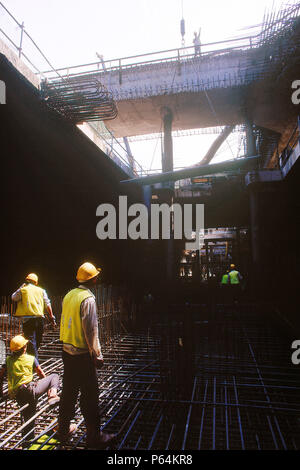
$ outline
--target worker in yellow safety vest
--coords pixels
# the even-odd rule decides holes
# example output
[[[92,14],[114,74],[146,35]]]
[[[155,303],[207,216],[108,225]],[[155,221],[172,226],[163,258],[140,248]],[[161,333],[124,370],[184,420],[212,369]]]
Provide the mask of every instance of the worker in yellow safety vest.
[[[235,303],[239,300],[240,292],[241,282],[243,279],[239,271],[236,270],[236,266],[233,264],[230,265],[230,270],[228,276],[228,285],[229,283],[231,289],[232,299]]]
[[[25,282],[17,291],[12,294],[12,300],[17,303],[17,306],[15,314],[16,317],[21,317],[23,321],[23,333],[26,339],[30,341],[28,345],[28,353],[33,355],[38,359],[38,350],[42,340],[44,325],[44,312],[46,311],[50,319],[51,324],[55,328],[56,324],[55,317],[53,314],[51,304],[46,291],[42,288],[38,286],[38,275],[31,273],[25,277]]]
[[[87,449],[102,449],[113,444],[116,436],[100,432],[99,391],[96,369],[103,367],[103,358],[99,340],[97,307],[95,297],[91,290],[97,282],[101,269],[88,262],[79,267],[76,278],[79,286],[67,293],[63,300],[60,328],[60,339],[64,345],[62,355],[64,367],[62,395],[60,405],[58,425],[58,436],[63,445],[76,429],[75,425],[69,425],[75,414],[75,407],[79,390],[80,392],[80,407],[84,418],[87,431]]]
[[[28,405],[21,412],[26,423],[36,412],[36,404],[39,397],[47,391],[48,397],[48,404],[52,406],[56,405],[60,399],[57,393],[59,386],[59,374],[53,373],[47,376],[39,364],[37,358],[27,353],[27,348],[28,340],[21,335],[17,335],[11,339],[10,344],[11,355],[6,358],[6,362],[0,370],[0,395],[2,395],[4,377],[7,376],[8,388],[8,393],[11,399],[15,399],[20,406]],[[33,419],[28,425],[23,428],[22,433],[26,440],[31,440],[34,436],[34,429],[35,423]],[[33,381],[33,375],[35,371],[41,380]]]
[[[230,270],[228,274],[228,280],[227,282],[231,285],[239,285],[243,278],[239,272],[235,269],[235,265],[233,264],[230,265]]]

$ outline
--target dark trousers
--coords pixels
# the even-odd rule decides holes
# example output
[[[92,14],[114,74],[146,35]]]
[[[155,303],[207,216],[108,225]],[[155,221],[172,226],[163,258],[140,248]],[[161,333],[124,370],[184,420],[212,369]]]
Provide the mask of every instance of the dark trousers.
[[[26,339],[30,340],[27,347],[27,353],[33,355],[38,359],[38,350],[42,340],[44,328],[44,321],[42,317],[40,318],[33,318],[28,320],[23,323],[23,333]]]
[[[241,291],[241,289],[240,284],[231,284],[227,287],[229,287],[229,291],[230,299],[231,303],[235,303],[240,301]]]
[[[59,430],[62,435],[67,434],[69,429],[70,421],[74,417],[77,398],[80,391],[80,408],[85,421],[88,436],[96,436],[99,431],[100,424],[99,403],[99,392],[98,383],[95,366],[89,354],[71,355],[63,351],[62,355],[64,367],[63,382],[62,392],[59,411]]]
[[[16,398],[18,405],[22,407],[23,405],[28,404],[29,406],[22,411],[22,415],[25,422],[31,418],[36,412],[36,406],[38,397],[52,388],[59,389],[59,378],[58,374],[53,373],[46,377],[35,382],[31,382],[25,386],[24,385],[20,387],[17,393]],[[35,420],[34,420],[24,428],[22,432],[23,436],[30,432],[27,438],[29,440],[34,438],[34,434]]]
[[[224,303],[228,302],[229,298],[229,292],[230,288],[229,286],[225,284],[221,284],[220,288],[219,289],[219,294],[220,302],[222,303]]]

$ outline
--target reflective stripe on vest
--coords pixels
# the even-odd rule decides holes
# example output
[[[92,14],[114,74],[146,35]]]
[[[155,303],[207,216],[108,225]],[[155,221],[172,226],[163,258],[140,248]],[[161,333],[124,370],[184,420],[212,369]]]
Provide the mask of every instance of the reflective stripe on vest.
[[[239,284],[240,280],[239,282],[239,276],[238,278],[239,272],[235,270],[229,273],[230,283],[231,284]]]
[[[33,368],[35,357],[28,354],[23,354],[19,356],[8,356],[6,361],[7,367],[7,371],[8,389],[9,395],[14,396],[21,385],[29,383],[33,380]]]
[[[33,316],[44,317],[44,307],[43,288],[39,287],[32,284],[29,284],[21,288],[22,299],[17,303],[16,316]]]
[[[82,302],[86,299],[90,297],[94,297],[92,293],[89,290],[78,288],[72,290],[64,297],[62,311],[60,329],[60,340],[64,343],[73,345],[75,347],[83,349],[88,349],[88,346],[86,342],[82,328],[80,313],[80,307]]]

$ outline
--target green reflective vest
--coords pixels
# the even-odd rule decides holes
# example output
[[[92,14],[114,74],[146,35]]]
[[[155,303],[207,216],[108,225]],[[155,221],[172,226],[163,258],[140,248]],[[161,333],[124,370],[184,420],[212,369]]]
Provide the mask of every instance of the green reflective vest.
[[[230,284],[238,284],[240,283],[239,278],[239,272],[235,270],[229,272]]]
[[[228,283],[228,272],[226,275],[225,273],[222,277],[221,283],[223,286],[223,284],[227,285]]]
[[[79,288],[76,288],[72,290],[64,297],[63,302],[61,319],[60,330],[60,340],[64,343],[73,345],[75,347],[83,349],[89,349],[85,339],[81,321],[80,312],[80,307],[82,302],[86,299],[90,297],[94,297],[92,293],[88,290]]]
[[[43,288],[39,287],[32,284],[28,284],[21,288],[22,297],[21,301],[17,302],[16,316],[33,316],[44,317],[44,307]]]
[[[33,369],[35,357],[26,353],[19,356],[12,355],[7,357],[6,361],[7,369],[8,391],[10,396],[15,396],[19,387],[24,384],[30,383],[33,379]]]

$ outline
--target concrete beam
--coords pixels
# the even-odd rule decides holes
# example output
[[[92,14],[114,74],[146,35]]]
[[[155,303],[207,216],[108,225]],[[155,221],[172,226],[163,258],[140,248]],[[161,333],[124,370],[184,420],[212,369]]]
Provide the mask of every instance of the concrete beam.
[[[241,170],[245,171],[250,170],[251,166],[256,165],[259,160],[259,156],[252,156],[252,157],[236,159],[209,165],[194,167],[190,167],[180,170],[156,174],[144,177],[121,181],[122,184],[137,183],[144,185],[149,185],[163,182],[176,181],[187,178],[207,175],[225,172],[228,171],[237,171]]]
[[[227,138],[231,133],[233,130],[235,126],[226,126],[221,133],[215,140],[204,157],[200,162],[198,165],[206,165],[210,163],[213,158],[220,147]],[[252,155],[254,154],[253,152]]]

